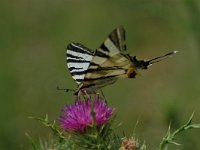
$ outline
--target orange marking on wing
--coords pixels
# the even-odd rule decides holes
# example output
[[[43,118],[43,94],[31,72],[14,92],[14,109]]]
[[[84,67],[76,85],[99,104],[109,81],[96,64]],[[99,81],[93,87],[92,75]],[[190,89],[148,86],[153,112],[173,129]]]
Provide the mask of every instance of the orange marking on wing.
[[[130,78],[131,74],[136,71],[136,68],[133,66],[132,66],[128,69],[127,74],[128,78]]]

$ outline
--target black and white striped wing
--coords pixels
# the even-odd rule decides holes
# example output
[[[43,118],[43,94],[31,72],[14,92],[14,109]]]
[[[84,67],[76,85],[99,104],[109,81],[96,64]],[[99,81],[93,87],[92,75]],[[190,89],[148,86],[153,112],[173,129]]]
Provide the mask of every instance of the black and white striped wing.
[[[66,57],[67,61],[67,65],[70,72],[73,78],[77,83],[77,84],[81,84],[83,81],[85,77],[85,75],[87,71],[94,54],[95,53],[81,44],[77,43],[70,43],[67,47]]]
[[[116,47],[119,51],[123,51],[126,50],[125,37],[126,39],[125,32],[125,28],[124,30],[123,26],[121,26],[117,28],[112,31],[108,37],[100,47],[100,49],[107,49],[107,48],[112,51],[112,47]]]
[[[126,50],[125,39],[125,31],[123,27],[119,27],[114,30],[102,44],[95,52],[88,69],[84,79],[83,84],[81,88],[87,87],[100,88],[106,85],[114,83],[117,79],[117,78],[121,77],[126,76],[126,72],[129,67],[130,67],[131,63],[129,59],[127,59],[126,55],[121,53],[122,52]]]
[[[108,67],[113,66],[113,63],[115,64],[117,59],[123,55],[120,53],[126,50],[125,37],[125,31],[123,27],[121,26],[111,32],[107,38],[95,52],[94,56],[92,60],[92,62],[96,63],[97,64],[102,67]],[[112,62],[112,63],[108,63],[108,62]],[[92,67],[92,66],[93,65],[89,66]]]

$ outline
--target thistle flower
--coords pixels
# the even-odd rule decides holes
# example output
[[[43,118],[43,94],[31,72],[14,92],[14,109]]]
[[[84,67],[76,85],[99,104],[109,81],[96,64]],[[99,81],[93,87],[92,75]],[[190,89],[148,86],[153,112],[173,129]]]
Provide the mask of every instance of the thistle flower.
[[[86,127],[91,127],[94,125],[96,125],[98,127],[105,124],[109,121],[112,116],[114,109],[112,108],[107,106],[105,100],[101,100],[96,98],[93,102],[91,98],[86,99],[88,100],[77,100],[74,105],[65,105],[67,106],[63,108],[62,111],[63,114],[60,116],[59,121],[63,129],[70,132],[84,132],[86,129]]]

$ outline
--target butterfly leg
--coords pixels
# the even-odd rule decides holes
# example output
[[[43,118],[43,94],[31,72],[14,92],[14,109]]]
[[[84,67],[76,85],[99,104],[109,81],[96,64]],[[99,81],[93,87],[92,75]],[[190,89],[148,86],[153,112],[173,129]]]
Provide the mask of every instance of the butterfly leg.
[[[78,93],[78,99],[79,99],[83,98],[84,100],[91,99],[91,97],[87,92],[86,90],[80,90]]]
[[[79,101],[80,97],[81,92],[79,91],[77,95],[77,101],[78,99]]]
[[[85,100],[90,99],[91,99],[91,97],[86,90],[84,90],[84,94],[86,98],[85,99]]]
[[[81,100],[83,98],[85,101],[86,99],[86,97],[84,95],[86,94],[81,90],[80,90],[77,95],[78,100]]]
[[[102,90],[100,90],[101,96],[104,101],[105,99],[105,101],[107,105],[107,100]]]

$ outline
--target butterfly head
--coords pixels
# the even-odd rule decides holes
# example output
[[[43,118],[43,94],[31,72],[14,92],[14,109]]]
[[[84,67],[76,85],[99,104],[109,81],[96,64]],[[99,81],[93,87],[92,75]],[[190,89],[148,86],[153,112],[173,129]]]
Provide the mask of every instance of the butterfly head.
[[[147,69],[150,64],[150,62],[149,61],[139,60],[135,57],[137,56],[131,56],[131,60],[136,69]]]
[[[178,52],[179,51],[173,51],[171,52],[166,54],[152,59],[146,61],[142,60],[139,60],[135,57],[137,56],[132,56],[128,55],[128,56],[132,63],[132,66],[128,69],[127,74],[129,78],[134,78],[136,76],[137,72],[137,70],[142,69],[148,69],[148,67],[155,63],[159,62],[165,59],[170,57]]]

